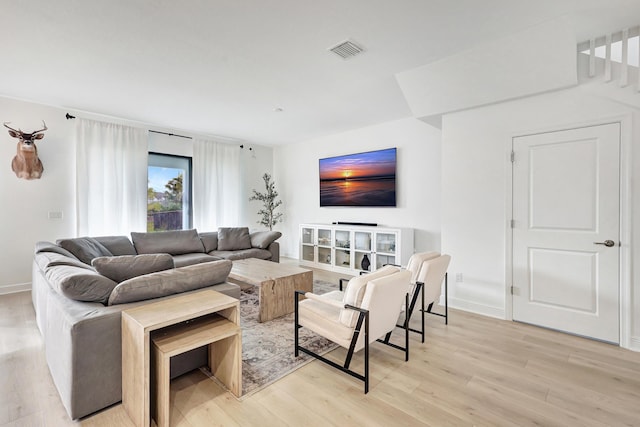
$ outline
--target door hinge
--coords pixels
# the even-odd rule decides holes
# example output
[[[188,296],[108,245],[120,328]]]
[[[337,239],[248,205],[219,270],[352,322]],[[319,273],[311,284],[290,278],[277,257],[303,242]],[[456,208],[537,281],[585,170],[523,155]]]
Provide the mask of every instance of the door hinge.
[[[514,286],[511,286],[510,289],[510,294],[513,295],[514,293]]]
[[[510,221],[510,228],[513,228],[511,229],[515,228],[515,221],[516,220],[512,219]]]
[[[513,164],[515,161],[515,152],[513,151],[511,151],[510,156],[510,160]]]

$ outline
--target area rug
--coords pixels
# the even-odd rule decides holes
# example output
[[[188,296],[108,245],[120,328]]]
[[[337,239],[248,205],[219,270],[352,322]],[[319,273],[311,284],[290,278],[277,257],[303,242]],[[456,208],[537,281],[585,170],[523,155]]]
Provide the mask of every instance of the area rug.
[[[313,360],[311,356],[301,353],[299,357],[294,357],[294,313],[263,323],[258,323],[258,297],[257,288],[249,288],[242,291],[240,302],[242,335],[243,382],[242,387],[243,392],[241,400],[253,394]],[[336,348],[336,344],[302,327],[300,331],[299,339],[302,346],[322,355]],[[321,294],[338,289],[338,285],[314,279],[314,293]],[[212,377],[204,367],[203,372]]]

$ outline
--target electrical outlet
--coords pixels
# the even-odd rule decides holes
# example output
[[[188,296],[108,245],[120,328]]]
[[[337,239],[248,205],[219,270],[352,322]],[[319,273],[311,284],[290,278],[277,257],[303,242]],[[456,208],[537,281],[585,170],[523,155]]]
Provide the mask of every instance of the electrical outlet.
[[[456,273],[455,277],[455,281],[458,282],[463,282],[463,274],[461,273]]]

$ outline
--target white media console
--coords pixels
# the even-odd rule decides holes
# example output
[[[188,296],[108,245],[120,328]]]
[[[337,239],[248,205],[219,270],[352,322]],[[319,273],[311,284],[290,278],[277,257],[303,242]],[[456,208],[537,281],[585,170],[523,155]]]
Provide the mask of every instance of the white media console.
[[[412,228],[396,228],[339,224],[300,224],[300,264],[318,268],[351,274],[357,274],[361,271],[373,271],[387,264],[406,265],[410,256],[414,253],[414,234]]]

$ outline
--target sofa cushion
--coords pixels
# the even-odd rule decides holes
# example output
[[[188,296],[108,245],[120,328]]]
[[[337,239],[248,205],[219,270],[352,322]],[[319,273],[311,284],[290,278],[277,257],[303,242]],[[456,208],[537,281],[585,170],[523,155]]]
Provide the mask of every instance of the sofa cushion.
[[[218,250],[223,251],[246,249],[251,249],[251,239],[249,234],[248,227],[232,227],[230,228],[218,228]]]
[[[117,256],[124,255],[136,255],[137,253],[130,239],[126,236],[102,236],[98,237],[93,237],[110,251],[113,255]]]
[[[110,279],[90,269],[74,266],[61,265],[57,266],[49,267],[45,270],[45,276],[53,288],[63,295],[73,300],[91,302],[99,302],[103,303],[107,301],[113,290],[118,284]]]
[[[209,252],[217,249],[218,245],[218,232],[206,232],[202,233],[198,233],[203,243],[205,252]]]
[[[198,253],[191,253],[178,255],[173,256],[173,261],[176,268],[201,263],[210,262],[216,260],[223,259],[220,257],[214,257],[206,254]]]
[[[50,242],[44,241],[37,241],[35,247],[35,252],[36,254],[45,252],[56,253],[72,258],[77,259],[72,253],[56,244]]]
[[[138,254],[163,253],[168,253],[172,255],[176,255],[188,253],[204,253],[204,246],[195,228],[190,230],[183,230],[143,233],[131,232],[133,243]]]
[[[108,305],[113,305],[150,299],[184,292],[225,282],[232,267],[231,261],[225,260],[221,260],[197,264],[140,276],[121,282],[113,290],[108,300]]]
[[[61,254],[57,252],[51,252],[45,251],[36,253],[34,259],[36,263],[43,272],[49,267],[64,265],[69,266],[74,266],[85,269],[93,270],[91,266],[85,264],[73,256],[66,256]]]
[[[62,239],[55,241],[58,245],[72,253],[77,258],[86,264],[90,265],[93,258],[104,256],[112,256],[113,254],[102,244],[93,238],[89,237],[79,237],[81,238]]]
[[[277,231],[262,231],[258,232],[254,232],[250,234],[251,246],[255,248],[267,249],[269,245],[282,236],[282,233]]]
[[[92,259],[92,265],[96,270],[99,273],[118,283],[138,276],[174,268],[174,264],[172,256],[168,254],[143,254],[139,255],[129,255],[106,257],[100,257]]]
[[[216,250],[209,253],[211,255],[222,259],[235,260],[251,258],[257,258],[265,260],[271,259],[272,255],[270,251],[262,249],[254,248],[247,249],[232,251],[224,251]]]

